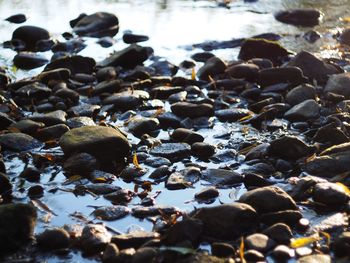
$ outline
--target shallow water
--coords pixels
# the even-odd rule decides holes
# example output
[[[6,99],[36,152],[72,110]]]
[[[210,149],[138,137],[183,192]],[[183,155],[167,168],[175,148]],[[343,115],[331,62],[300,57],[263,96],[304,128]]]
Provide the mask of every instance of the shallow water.
[[[87,0],[83,1],[73,0],[18,0],[14,1],[2,0],[0,4],[0,19],[16,13],[25,13],[29,18],[25,24],[41,26],[49,30],[55,38],[62,40],[61,33],[72,30],[69,26],[69,21],[84,12],[89,14],[98,11],[108,11],[116,14],[120,20],[120,33],[116,35],[117,44],[110,48],[105,49],[95,44],[96,39],[87,39],[88,47],[79,54],[93,57],[97,60],[101,60],[114,50],[118,50],[126,46],[121,39],[123,31],[130,30],[135,33],[148,35],[150,40],[141,44],[153,47],[155,51],[155,55],[165,57],[170,61],[177,64],[199,50],[189,48],[193,44],[209,40],[226,40],[251,36],[263,33],[271,32],[283,35],[281,43],[294,52],[304,49],[315,51],[325,50],[322,55],[335,55],[336,51],[328,52],[327,45],[336,45],[331,36],[339,28],[346,26],[339,18],[346,17],[350,0],[333,0],[329,1],[321,0],[298,1],[288,0],[261,0],[255,3],[245,3],[241,1],[232,1],[228,8],[221,7],[214,1],[138,1]],[[48,219],[46,210],[40,212],[41,221],[35,231],[40,232],[49,226],[61,226],[65,224],[82,223],[80,219],[71,216],[76,212],[80,212],[89,220],[99,221],[93,219],[90,215],[93,209],[87,205],[110,205],[110,202],[101,197],[97,199],[91,195],[75,196],[66,190],[74,188],[74,184],[62,187],[62,183],[67,179],[61,171],[52,180],[52,171],[48,168],[40,183],[47,188],[58,190],[48,194],[42,199],[57,215]],[[279,23],[273,18],[273,13],[281,9],[307,7],[319,8],[324,14],[322,25],[314,28],[323,34],[323,40],[313,44],[307,43],[300,35],[310,28],[300,28]],[[183,190],[171,191],[166,190],[163,183],[154,186],[152,192],[162,191],[156,199],[157,204],[170,205],[176,206],[185,211],[190,211],[203,205],[193,201],[193,195],[207,184],[203,180],[195,184],[193,188]],[[248,138],[238,135],[242,127],[237,126],[223,126],[217,125],[214,130],[200,130],[207,140],[213,144],[228,143],[226,139],[216,139],[213,135],[232,131],[230,140],[234,141],[236,135],[240,141]],[[121,232],[126,232],[136,226],[152,231],[153,223],[147,220],[140,220],[128,216],[122,219],[107,223],[107,225]],[[211,206],[234,201],[245,191],[241,186],[233,189],[221,189],[219,198]],[[17,158],[8,158],[6,163],[9,176],[16,181],[16,177],[23,169],[24,163]],[[0,20],[0,42],[10,40],[12,31],[19,26]],[[7,66],[11,68],[14,52],[0,48],[0,66]],[[229,60],[235,60],[239,49],[226,49],[213,51],[219,56]],[[70,258],[59,259],[50,255],[45,260],[49,262],[78,262],[82,260],[78,254],[70,254]],[[18,70],[13,77],[18,79],[29,76],[42,70],[37,69],[30,72]],[[133,189],[134,184],[128,184],[116,179],[115,184],[125,188]],[[210,164],[202,162],[196,162],[200,165],[216,168],[224,164]],[[263,140],[264,136],[255,134],[253,130],[249,132],[252,140],[258,137]],[[18,201],[26,201],[26,193],[16,195]],[[129,207],[137,205],[140,199],[135,197]],[[31,183],[26,183],[22,188],[27,189]],[[52,54],[46,51],[45,55],[49,58]],[[181,169],[182,164],[178,163],[174,165]]]

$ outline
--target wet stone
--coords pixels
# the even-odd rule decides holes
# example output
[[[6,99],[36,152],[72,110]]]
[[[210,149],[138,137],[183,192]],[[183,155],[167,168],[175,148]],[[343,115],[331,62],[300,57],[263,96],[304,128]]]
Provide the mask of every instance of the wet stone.
[[[118,205],[116,206],[108,206],[100,207],[94,210],[93,213],[94,216],[99,219],[108,221],[112,221],[120,219],[126,216],[130,213],[131,210],[125,206],[122,206]]]
[[[75,55],[71,56],[66,56],[62,57],[50,62],[45,68],[44,71],[51,71],[56,69],[65,68],[69,70],[73,75],[80,73],[92,74],[96,64],[95,60],[89,57],[86,57],[78,55]]]
[[[201,159],[205,159],[205,160],[209,158],[213,155],[215,154],[216,148],[215,146],[207,143],[201,142],[196,142],[191,145],[191,150],[193,155]]]
[[[328,255],[324,255],[318,254],[320,255],[311,255],[302,257],[297,260],[297,263],[331,263],[331,257]]]
[[[159,233],[155,232],[136,231],[128,234],[116,235],[112,236],[111,242],[117,245],[119,249],[132,248],[138,248],[148,241],[159,238]]]
[[[205,103],[201,104],[196,104],[188,102],[178,102],[171,105],[171,111],[176,115],[180,117],[198,118],[201,117],[208,117],[213,115],[213,106],[209,104]]]
[[[313,9],[290,9],[292,10],[281,11],[275,14],[275,18],[279,21],[287,24],[291,24],[297,26],[301,26],[310,27],[318,25],[321,18],[321,12],[317,10]]]
[[[12,185],[9,179],[4,173],[0,172],[0,195],[4,197],[11,196],[12,192]]]
[[[175,190],[184,189],[190,186],[191,184],[191,183],[187,181],[184,175],[178,172],[177,172],[170,174],[170,175],[165,183],[165,187],[169,190]]]
[[[253,112],[247,109],[233,108],[229,108],[231,109],[224,109],[215,111],[215,116],[222,122],[234,122],[238,121],[243,118],[249,116],[253,115]]]
[[[64,124],[58,124],[52,126],[40,129],[39,129],[35,135],[35,137],[42,141],[46,141],[53,140],[61,138],[61,136],[70,130],[68,126]]]
[[[297,206],[293,199],[284,191],[280,188],[275,186],[268,186],[266,187],[258,188],[247,192],[240,197],[239,201],[251,205],[259,214],[264,213],[268,213],[289,210],[298,210]]]
[[[35,113],[31,116],[29,118],[30,120],[43,123],[47,126],[49,126],[59,124],[65,124],[66,122],[66,116],[67,116],[66,112],[65,112],[61,110],[57,110],[45,114],[39,113]]]
[[[216,242],[211,244],[211,250],[213,255],[219,257],[223,258],[232,257],[235,255],[235,250],[233,246],[227,243]]]
[[[6,18],[5,20],[9,22],[17,24],[24,23],[27,19],[25,15],[25,14],[20,13],[18,14],[12,15]]]
[[[324,89],[324,93],[329,92],[337,94],[342,95],[346,98],[350,98],[350,89],[347,87],[349,87],[350,79],[350,73],[341,73],[343,74],[338,74],[330,76],[326,85]]]
[[[61,228],[55,228],[51,229],[47,229],[43,232],[36,236],[37,243],[38,247],[44,250],[54,250],[68,248],[70,244],[70,236],[68,232],[65,229]]]
[[[135,117],[128,122],[128,129],[133,135],[137,137],[141,137],[143,134],[147,134],[151,133],[157,129],[159,125],[159,120],[156,118],[139,118]]]
[[[64,162],[63,166],[64,170],[72,174],[88,174],[93,171],[98,167],[98,162],[95,157],[87,153],[76,153],[71,156]]]
[[[123,36],[123,41],[128,44],[136,43],[141,42],[147,41],[149,38],[148,36],[144,35],[135,34],[131,33],[124,33]]]
[[[277,223],[282,223],[286,224],[291,227],[297,225],[300,221],[302,219],[302,215],[300,211],[294,210],[285,210],[283,211],[273,212],[269,213],[265,213],[261,215],[260,219],[263,224],[269,225],[273,225]]]
[[[240,237],[244,234],[254,231],[257,225],[257,215],[255,211],[251,206],[244,204],[236,203],[231,204],[226,204],[219,206],[205,208],[201,208],[194,212],[193,217],[202,221],[203,223],[203,234],[207,236],[224,240],[232,240],[236,238]]]
[[[249,262],[257,262],[264,261],[265,258],[264,255],[260,252],[256,250],[250,249],[244,252],[244,259],[248,261]]]
[[[194,197],[199,201],[204,201],[214,199],[219,196],[219,191],[214,187],[207,187],[200,190],[200,191],[196,193]]]
[[[124,168],[118,176],[124,180],[127,181],[131,181],[135,178],[137,178],[141,177],[147,173],[147,169],[144,169],[131,166],[127,166],[129,167]]]
[[[86,126],[96,126],[95,122],[90,117],[80,116],[82,117],[77,117],[69,118],[66,123],[70,129],[78,128]]]
[[[172,171],[171,170],[169,166],[172,164],[170,163],[167,165],[161,165],[154,170],[150,175],[149,178],[157,180],[164,178],[170,175]]]
[[[13,60],[14,64],[17,68],[28,70],[40,67],[44,65],[49,62],[45,57],[41,55],[36,53],[26,52],[21,52],[16,55],[15,56]]]
[[[89,224],[84,227],[79,242],[80,247],[82,251],[89,255],[92,255],[100,252],[104,250],[106,246],[110,241],[111,239],[111,235],[108,231],[103,225],[93,224]]]
[[[158,205],[154,206],[146,207],[140,206],[132,208],[132,215],[135,217],[139,218],[143,218],[160,215],[170,215],[180,213],[180,211],[178,208],[171,206],[167,206]]]
[[[118,248],[115,244],[111,243],[109,243],[108,245],[107,243],[105,250],[104,249],[102,261],[104,263],[112,263],[117,262],[119,253],[119,249]]]
[[[24,42],[25,44],[25,50],[34,50],[36,46],[36,43],[41,40],[45,40],[50,38],[50,36],[49,32],[45,29],[39,27],[33,26],[29,26],[25,25],[27,26],[21,26],[16,29],[13,33],[12,36],[12,40],[18,39]]]
[[[27,181],[32,182],[36,182],[40,181],[41,174],[40,170],[39,170],[35,167],[26,167],[20,174],[19,176],[25,178]]]
[[[198,78],[204,80],[208,80],[210,75],[212,77],[221,73],[224,73],[227,67],[227,65],[219,58],[214,56],[210,58],[209,58],[206,60],[204,65],[198,70],[197,74]]]
[[[195,132],[191,130],[183,128],[179,128],[175,130],[174,131],[170,137],[174,140],[178,142],[182,142],[187,143],[191,145],[197,142],[202,142],[204,141],[204,137],[198,133]]]
[[[76,187],[86,189],[91,192],[97,195],[104,195],[108,194],[121,190],[121,187],[119,186],[114,185],[105,183],[100,183],[96,184],[90,184],[79,186]]]
[[[134,255],[132,261],[132,263],[138,263],[151,262],[155,259],[157,255],[157,251],[155,248],[149,247],[142,247],[138,249]]]
[[[309,99],[302,102],[296,105],[289,110],[284,114],[284,118],[285,118],[290,121],[305,121],[318,118],[320,115],[320,107],[317,102],[313,99]]]
[[[283,244],[287,245],[289,244],[291,239],[293,236],[291,228],[287,225],[282,223],[278,223],[269,227],[262,232],[264,234],[268,236],[268,237],[272,239],[279,244]]]
[[[245,239],[245,244],[248,249],[251,249],[256,250],[260,252],[266,252],[270,250],[275,246],[275,242],[267,236],[263,234],[256,233],[248,236]]]
[[[289,91],[286,95],[286,102],[290,104],[291,105],[296,105],[306,100],[311,99],[316,99],[316,91],[314,87],[308,84],[303,84],[301,85],[296,87]]]
[[[170,166],[172,164],[170,160],[166,158],[162,157],[150,157],[146,159],[145,158],[144,164],[150,166],[154,168],[156,168],[164,166]]]
[[[0,135],[0,144],[2,148],[2,149],[12,151],[18,152],[31,150],[37,148],[43,147],[43,143],[35,139],[29,135],[21,133],[6,133],[8,134],[4,134]]]
[[[110,201],[114,204],[123,204],[127,203],[131,201],[134,194],[133,192],[127,189],[121,189],[114,192],[109,193],[104,195],[104,198]]]
[[[44,190],[43,186],[39,185],[33,185],[35,186],[31,186],[28,190],[28,194],[29,198],[34,199],[39,199],[43,197],[44,195]]]
[[[206,169],[206,170],[202,172],[202,178],[210,183],[220,187],[231,186],[235,185],[240,184],[243,182],[244,177],[240,174],[236,172],[228,170],[222,169]]]
[[[349,221],[347,216],[345,213],[339,212],[340,213],[335,213],[328,215],[323,219],[318,222],[317,223],[317,224],[313,226],[316,231],[324,231],[328,233],[329,232],[334,232],[342,230],[346,226],[348,225]]]
[[[163,157],[173,161],[183,159],[189,156],[190,156],[190,147],[188,144],[184,143],[164,143],[158,146],[157,146],[150,151],[150,154],[157,156]]]
[[[278,261],[287,262],[290,258],[294,257],[295,253],[294,251],[287,246],[285,245],[278,245],[272,252],[272,257]]]
[[[324,182],[326,183],[318,183],[314,186],[313,190],[313,194],[312,196],[314,201],[317,202],[324,204],[331,208],[340,207],[338,206],[344,205],[349,200],[349,196],[345,191],[343,187],[337,184],[328,182]]]
[[[337,258],[345,257],[345,256],[349,257],[350,253],[350,232],[345,231],[339,235],[334,241],[334,252]]]

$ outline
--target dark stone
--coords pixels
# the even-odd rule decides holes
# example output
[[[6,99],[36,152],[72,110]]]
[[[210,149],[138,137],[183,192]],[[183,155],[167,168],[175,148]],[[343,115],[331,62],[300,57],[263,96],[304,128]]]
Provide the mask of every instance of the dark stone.
[[[318,103],[313,99],[308,99],[294,106],[290,109],[284,114],[284,118],[290,121],[305,121],[309,120],[316,119],[320,116],[320,107]]]
[[[111,242],[117,245],[117,247],[121,249],[130,248],[138,248],[144,244],[145,243],[153,239],[158,239],[160,235],[156,232],[152,232],[136,231],[131,233],[127,234],[116,235],[112,236]]]
[[[15,56],[13,60],[14,65],[18,68],[28,70],[40,67],[44,65],[49,62],[45,57],[41,55],[36,53],[26,52],[21,52],[16,55]]]
[[[327,83],[324,89],[324,92],[334,93],[339,95],[343,95],[346,99],[350,98],[350,90],[349,86],[350,82],[350,73],[344,73],[340,74],[334,75],[329,78]]]
[[[123,41],[128,44],[136,43],[141,42],[143,42],[149,40],[149,37],[145,35],[141,35],[130,33],[124,33],[123,37]]]
[[[171,160],[180,160],[189,156],[190,154],[190,147],[188,144],[184,143],[164,143],[160,145],[153,148],[150,152],[152,155],[159,156],[167,158]]]
[[[345,257],[349,257],[350,255],[350,232],[345,231],[335,238],[333,245],[334,252],[336,256],[336,257],[340,258]]]
[[[213,115],[213,106],[210,104],[205,103],[201,104],[197,104],[186,102],[178,102],[171,105],[171,111],[178,116],[183,117],[195,118],[204,117],[208,117]]]
[[[203,235],[208,236],[214,238],[225,240],[233,240],[240,237],[245,234],[255,231],[257,224],[257,215],[255,211],[251,206],[244,204],[236,203],[231,204],[226,204],[218,206],[212,207],[201,208],[196,210],[193,214],[193,218],[201,220],[203,223]]]
[[[78,17],[74,19],[69,22],[71,27],[73,28],[81,19],[87,16],[88,15],[84,13],[80,13]]]
[[[112,37],[118,33],[119,29],[119,21],[117,17],[113,14],[104,12],[96,12],[96,13],[89,15],[81,17],[73,27],[73,31],[80,36],[97,37],[97,38],[101,37],[108,36]]]
[[[206,169],[202,174],[203,180],[207,181],[215,185],[223,187],[224,186],[230,186],[240,184],[243,182],[244,177],[240,174],[234,171],[227,170],[223,169],[216,169],[210,168],[212,169]]]
[[[311,155],[314,151],[314,147],[308,145],[298,138],[293,136],[283,136],[283,137],[273,140],[270,144],[268,151],[270,155],[274,155],[279,156],[286,159],[298,159],[305,156]]]
[[[0,135],[0,144],[3,149],[17,152],[26,151],[41,147],[43,146],[43,144],[29,135],[21,133],[6,133],[8,134],[4,134]]]
[[[96,43],[98,43],[101,47],[108,48],[114,45],[117,42],[114,39],[108,36],[104,37],[103,37],[99,39]]]
[[[288,58],[289,52],[276,41],[270,41],[262,39],[248,39],[243,42],[239,53],[238,58],[246,61],[255,58],[266,58],[272,61],[275,65],[279,65],[283,62]]]
[[[295,86],[307,81],[301,69],[297,67],[293,66],[289,66],[287,67],[283,67],[273,68],[263,69],[259,71],[258,82],[261,86],[266,87],[277,84],[283,83],[287,83]]]
[[[248,261],[249,262],[259,262],[264,261],[265,258],[263,254],[260,252],[259,251],[250,249],[251,250],[246,250],[244,253],[244,259]]]
[[[225,63],[219,58],[214,56],[214,57],[208,59],[202,67],[198,70],[197,75],[199,79],[205,80],[209,80],[209,76],[212,78],[219,74],[224,73],[227,67]]]
[[[316,98],[316,91],[314,86],[307,84],[303,84],[294,88],[287,93],[285,98],[287,103],[288,103],[293,106],[298,104],[306,100],[312,99],[315,100]]]
[[[95,224],[89,224],[84,227],[82,234],[79,240],[79,244],[81,248],[82,251],[88,255],[93,255],[100,252],[104,250],[107,244],[110,243],[111,239],[111,235],[105,227],[106,226]]]
[[[37,217],[36,210],[33,206],[26,204],[7,204],[0,206],[0,245],[1,249],[0,251],[0,255],[4,255],[8,253],[13,252],[19,248],[23,245],[29,242],[33,237],[33,235]]]
[[[18,28],[13,32],[12,36],[12,40],[18,39],[24,42],[25,44],[25,50],[31,51],[35,51],[36,43],[41,40],[45,40],[50,38],[50,35],[48,31],[42,28],[34,26],[22,26]]]
[[[52,229],[47,229],[43,232],[36,236],[37,244],[41,249],[46,250],[54,250],[68,248],[70,244],[70,236],[68,232],[65,229],[61,228],[56,228]]]
[[[27,167],[21,172],[19,176],[24,178],[30,182],[38,182],[40,180],[41,172],[35,167]]]
[[[200,191],[195,194],[195,199],[197,199],[199,201],[206,201],[211,200],[219,196],[219,191],[214,187],[207,187],[200,190]]]
[[[257,233],[255,234],[253,234],[246,237],[244,242],[247,249],[251,249],[264,253],[270,250],[275,246],[275,242],[267,236],[263,234]]]
[[[28,190],[28,196],[32,199],[38,199],[42,197],[43,197],[44,193],[44,188],[40,185],[33,185],[35,186],[31,186]]]
[[[44,71],[49,71],[61,68],[65,68],[69,70],[73,75],[79,73],[81,73],[92,74],[96,64],[95,60],[89,57],[85,57],[78,55],[74,55],[72,56],[66,56],[58,59],[51,62],[45,67]]]
[[[144,134],[149,134],[156,130],[158,128],[159,124],[159,122],[157,118],[134,118],[132,119],[131,119],[127,126],[130,133],[131,132],[134,136],[139,137],[140,137]]]
[[[0,130],[3,130],[9,127],[10,125],[14,125],[15,123],[15,121],[10,118],[7,114],[0,112]]]
[[[241,108],[231,108],[227,109],[223,109],[215,111],[215,116],[222,122],[234,122],[238,121],[243,118],[253,115],[253,112],[247,109]]]
[[[114,243],[110,243],[108,244],[107,244],[103,253],[102,263],[113,263],[118,262],[119,250],[119,249]]]
[[[289,245],[291,240],[293,236],[291,229],[289,226],[283,223],[277,223],[264,230],[262,233],[266,235],[270,238],[277,242],[278,244],[282,244]]]
[[[99,159],[104,160],[120,160],[129,155],[130,145],[128,141],[122,133],[115,129],[109,127],[97,126],[84,126],[84,127],[73,129],[69,131],[61,137],[59,143],[63,150],[66,155],[69,155],[75,152],[86,152],[93,155]]]
[[[16,15],[12,15],[6,18],[5,20],[12,23],[19,24],[26,22],[27,19],[25,15],[23,14],[14,14]]]
[[[31,121],[41,122],[45,124],[46,126],[50,126],[58,124],[65,124],[66,122],[66,112],[65,112],[61,110],[57,110],[47,113],[44,114],[40,113],[35,113],[31,116],[29,117]]]
[[[81,152],[83,153],[77,153],[72,155],[64,162],[63,166],[64,170],[72,174],[80,174],[85,175],[83,174],[88,174],[98,168],[98,162],[95,157],[87,153]]]
[[[187,143],[191,145],[197,142],[202,142],[204,141],[204,137],[198,133],[195,132],[191,130],[183,128],[179,128],[175,130],[174,131],[170,136],[174,141]]]
[[[42,141],[46,141],[58,139],[64,134],[68,131],[70,130],[68,126],[64,124],[58,124],[52,126],[40,129],[39,129],[35,135],[36,138]]]
[[[233,246],[227,243],[215,242],[211,244],[211,250],[213,255],[219,257],[224,258],[233,257],[235,254],[235,250]]]
[[[127,166],[122,170],[118,176],[126,181],[130,181],[136,178],[142,177],[147,171],[147,169],[142,169],[132,166]]]
[[[207,143],[201,142],[196,142],[191,145],[191,148],[192,154],[200,159],[204,159],[205,160],[209,158],[214,155],[216,151],[216,147],[213,145]]]
[[[244,79],[248,80],[249,81],[254,81],[257,79],[258,75],[259,68],[257,65],[253,64],[246,63],[242,63],[237,65],[231,66],[226,69],[226,73],[233,78]]]
[[[98,207],[98,208],[94,210],[92,214],[99,220],[112,221],[120,219],[126,216],[130,213],[131,210],[125,206],[119,205],[116,205],[112,206],[106,206]]]
[[[278,245],[272,252],[272,254],[273,258],[279,262],[288,262],[288,260],[295,256],[294,250],[285,245]]]
[[[319,24],[319,20],[321,17],[321,12],[317,10],[313,9],[293,9],[291,10],[281,11],[275,14],[275,18],[279,21],[287,24],[291,24],[297,26],[311,27],[315,26]]]
[[[99,66],[105,67],[109,66],[113,66],[115,67],[120,66],[127,69],[132,69],[136,67],[138,65],[142,65],[143,62],[148,59],[151,53],[152,53],[149,47],[144,47],[134,44],[133,44],[128,47],[120,51],[114,53],[110,56],[104,60],[99,63]]]
[[[259,214],[275,212],[287,210],[298,210],[297,206],[293,199],[284,191],[280,188],[275,186],[265,186],[267,187],[258,188],[247,192],[240,197],[239,202],[245,203],[251,205]]]
[[[345,191],[343,187],[337,184],[328,182],[323,182],[325,183],[318,183],[314,186],[313,190],[313,194],[312,196],[314,201],[317,202],[324,204],[329,207],[332,208],[338,207],[346,204],[349,199],[348,195]]]
[[[157,75],[164,76],[173,76],[177,73],[178,69],[179,68],[175,65],[166,60],[161,60],[155,62],[148,66],[150,67],[150,68],[155,70],[155,74]]]
[[[69,78],[71,76],[71,72],[69,69],[65,68],[57,68],[59,69],[49,70],[45,71],[39,74],[36,78],[39,81],[43,83],[47,84],[51,81],[57,80],[55,81],[60,82],[66,82]]]
[[[8,177],[2,172],[7,172],[5,171],[1,172],[0,173],[0,196],[5,197],[10,197],[12,193],[12,185]]]

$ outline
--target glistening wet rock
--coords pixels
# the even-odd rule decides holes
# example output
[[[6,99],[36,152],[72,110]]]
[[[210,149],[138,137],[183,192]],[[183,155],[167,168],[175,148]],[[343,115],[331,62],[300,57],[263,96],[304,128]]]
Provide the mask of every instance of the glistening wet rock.
[[[324,92],[329,92],[337,94],[342,95],[346,98],[350,98],[350,87],[349,89],[350,81],[350,73],[344,73],[340,74],[334,75],[329,78],[327,83],[324,89]]]
[[[288,24],[293,24],[291,25],[310,27],[318,25],[321,17],[321,12],[317,10],[313,9],[293,9],[291,10],[281,11],[275,14],[275,18],[279,21]]]
[[[41,40],[45,40],[50,38],[50,36],[49,32],[45,29],[38,27],[25,25],[27,26],[22,26],[17,28],[13,33],[12,36],[12,40],[18,39],[24,42],[25,44],[25,50],[31,51],[35,51],[36,43]]]
[[[43,147],[43,143],[35,139],[29,135],[21,133],[6,133],[8,134],[4,134],[0,135],[0,144],[3,149],[18,152],[31,150],[37,148]]]
[[[70,244],[70,236],[68,232],[65,229],[61,228],[56,228],[52,229],[47,229],[43,232],[36,236],[37,244],[41,249],[46,250],[54,250],[68,248]]]
[[[28,70],[40,67],[44,65],[49,62],[45,57],[41,55],[36,53],[26,52],[21,52],[16,55],[15,56],[13,60],[14,64],[17,68]]]
[[[349,199],[349,195],[347,194],[342,186],[334,183],[326,182],[324,183],[318,183],[314,186],[313,190],[313,194],[312,196],[315,202],[318,202],[326,205],[331,208],[338,207],[346,204]]]
[[[279,156],[286,159],[296,159],[309,155],[315,151],[314,147],[308,145],[298,138],[294,136],[283,136],[283,137],[276,139],[271,142],[269,147],[268,150],[269,154]]]
[[[221,73],[224,73],[227,67],[226,63],[221,60],[220,58],[216,57],[212,57],[208,59],[202,67],[198,70],[197,75],[199,79],[208,80],[210,75],[212,78]]]
[[[315,100],[316,98],[316,91],[314,86],[307,84],[303,84],[294,88],[287,93],[285,98],[287,103],[288,103],[293,106],[298,104],[306,100],[312,99]]]
[[[79,243],[81,250],[87,254],[87,255],[91,255],[95,254],[104,250],[106,246],[110,241],[111,239],[111,235],[103,225],[91,224],[89,224],[84,227],[82,234],[80,238]]]
[[[236,203],[231,204],[227,204],[213,207],[201,208],[194,212],[193,217],[202,221],[203,225],[203,235],[208,236],[214,238],[225,240],[233,240],[245,234],[255,231],[257,224],[257,215],[255,210],[251,206],[244,204]]]
[[[45,67],[44,71],[48,71],[57,70],[61,68],[65,68],[69,70],[73,75],[79,73],[93,74],[92,73],[96,64],[95,60],[93,58],[81,56],[79,55],[75,55],[71,56],[66,56],[55,60],[51,62]]]
[[[182,117],[197,118],[201,117],[212,116],[214,112],[213,111],[213,107],[212,105],[207,103],[197,104],[192,103],[188,102],[178,102],[171,105],[171,111],[176,115]]]
[[[317,119],[320,115],[320,107],[318,103],[313,99],[309,99],[302,102],[296,105],[290,109],[284,114],[284,118],[285,118],[290,121],[306,121],[312,119]]]
[[[84,126],[84,127],[73,129],[64,134],[61,138],[59,142],[62,149],[67,156],[75,152],[86,152],[91,154],[101,160],[121,160],[129,154],[130,149],[130,145],[128,141],[122,133],[115,129],[109,127],[97,126]]]
[[[284,191],[280,188],[275,186],[268,186],[249,191],[240,197],[239,202],[245,203],[251,205],[259,214],[264,213],[268,213],[282,211],[291,209],[292,210],[298,210],[297,206],[293,199]]]
[[[5,205],[0,205],[0,242],[1,250],[0,255],[4,255],[10,252],[13,252],[19,248],[23,245],[27,243],[33,238],[34,228],[36,224],[37,215],[36,210],[33,206],[26,204],[9,204]]]
[[[119,21],[117,17],[113,14],[105,12],[97,12],[90,15],[85,16],[78,20],[78,22],[74,25],[73,30],[75,33],[81,36],[96,37],[110,36],[112,37],[118,33],[119,29]]]
[[[26,22],[27,18],[26,18],[25,14],[23,14],[19,13],[19,14],[12,15],[6,18],[5,20],[12,23],[19,24]]]
[[[206,169],[202,174],[203,179],[215,185],[220,186],[230,186],[242,183],[244,179],[243,175],[240,174],[234,171],[227,170],[223,169]]]

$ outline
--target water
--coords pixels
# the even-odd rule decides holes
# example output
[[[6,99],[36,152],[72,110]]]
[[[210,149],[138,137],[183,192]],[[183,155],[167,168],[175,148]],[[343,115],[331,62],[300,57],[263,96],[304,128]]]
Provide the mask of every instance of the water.
[[[199,50],[189,48],[191,45],[209,40],[227,40],[251,36],[269,32],[277,33],[284,36],[281,41],[284,46],[295,52],[305,49],[317,52],[324,56],[337,55],[336,44],[332,37],[333,33],[347,25],[339,19],[347,15],[350,0],[310,0],[306,1],[284,0],[261,0],[256,3],[245,3],[241,1],[232,1],[228,8],[219,7],[215,1],[183,1],[179,0],[169,1],[135,1],[89,0],[82,1],[74,0],[18,0],[14,1],[4,0],[0,2],[0,19],[5,18],[16,13],[25,13],[29,19],[25,24],[40,26],[49,30],[54,38],[63,41],[61,33],[72,30],[69,26],[69,21],[84,12],[88,14],[98,11],[106,11],[117,14],[120,21],[120,33],[116,35],[117,42],[115,46],[105,49],[96,44],[96,39],[85,39],[89,46],[79,54],[94,57],[97,61],[101,60],[114,50],[118,50],[126,46],[121,39],[123,31],[130,30],[135,33],[148,35],[150,40],[142,44],[154,47],[155,55],[165,57],[170,61],[177,64]],[[45,193],[43,200],[57,216],[47,217],[47,210],[39,213],[40,219],[36,232],[40,232],[49,226],[61,226],[65,224],[82,224],[81,220],[71,215],[77,212],[81,213],[89,220],[97,221],[91,215],[93,209],[87,205],[111,205],[108,201],[88,195],[77,197],[67,190],[74,188],[74,185],[62,186],[62,182],[66,179],[63,173],[59,172],[52,181],[52,171],[47,169],[41,181],[45,187],[58,190],[51,193]],[[323,34],[323,40],[313,44],[309,44],[300,36],[311,28],[300,28],[280,23],[274,20],[273,13],[282,9],[305,7],[319,8],[323,13],[323,24],[314,28]],[[205,186],[206,182],[200,181],[192,188],[179,191],[169,191],[164,188],[164,183],[154,186],[152,192],[162,191],[156,200],[158,204],[171,205],[176,206],[185,211],[190,211],[197,207],[204,206],[193,201],[194,193]],[[122,232],[127,232],[130,227],[136,225],[146,230],[152,230],[153,224],[147,220],[140,220],[128,216],[122,219],[106,224]],[[244,192],[244,188],[239,187],[235,189],[221,189],[219,198],[210,205],[217,205],[221,202],[225,203],[234,201]],[[25,164],[19,158],[7,158],[6,163],[9,174],[14,182],[18,182],[17,175],[22,171]],[[10,40],[12,31],[19,26],[0,20],[0,41]],[[227,143],[225,139],[214,139],[214,135],[227,131],[227,127],[216,126],[216,130],[201,131],[207,139],[214,144]],[[0,66],[12,67],[12,59],[15,52],[0,48]],[[83,260],[80,255],[71,253],[69,258],[59,259],[50,255],[43,258],[48,262],[78,262]],[[236,59],[239,49],[214,50],[218,56],[228,60]],[[19,70],[12,76],[15,80],[38,73],[42,69],[37,69],[29,72]],[[127,184],[117,179],[114,183],[125,188],[133,189],[133,184]],[[141,199],[135,197],[129,207],[137,206]],[[199,165],[218,168],[219,165],[199,162]],[[16,195],[19,201],[26,201],[25,193]],[[234,131],[239,131],[241,127],[228,127]],[[24,183],[23,188],[28,188],[31,183]],[[52,54],[46,51],[45,55],[49,58]],[[252,137],[257,135],[251,130]],[[182,164],[176,164],[179,168]]]

